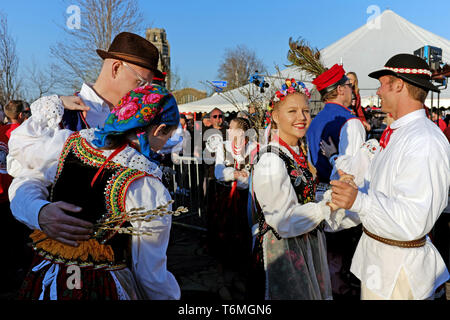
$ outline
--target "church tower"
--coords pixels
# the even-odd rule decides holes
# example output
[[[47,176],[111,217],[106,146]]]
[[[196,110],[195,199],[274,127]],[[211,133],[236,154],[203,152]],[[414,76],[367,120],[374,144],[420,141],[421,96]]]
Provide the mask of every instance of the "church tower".
[[[171,86],[170,77],[170,46],[167,40],[166,33],[165,29],[157,28],[150,28],[146,30],[146,39],[156,46],[157,49],[159,50],[160,56],[158,67],[159,70],[166,73],[166,77],[165,80],[167,89],[170,90],[170,84]]]

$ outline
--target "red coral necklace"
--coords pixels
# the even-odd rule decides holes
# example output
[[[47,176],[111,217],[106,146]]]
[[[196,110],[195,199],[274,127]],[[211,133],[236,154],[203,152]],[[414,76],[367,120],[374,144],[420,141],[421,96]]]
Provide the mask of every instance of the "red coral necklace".
[[[307,163],[306,158],[301,147],[299,145],[299,154],[293,150],[290,146],[277,135],[274,135],[274,140],[279,142],[279,144],[287,149],[293,157],[296,162],[299,166],[303,168],[307,168],[308,164]]]

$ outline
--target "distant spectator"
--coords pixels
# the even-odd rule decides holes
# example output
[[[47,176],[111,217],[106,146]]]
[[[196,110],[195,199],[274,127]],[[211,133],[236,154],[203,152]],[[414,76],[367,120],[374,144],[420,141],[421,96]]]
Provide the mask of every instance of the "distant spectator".
[[[204,127],[206,128],[210,128],[212,125],[211,121],[210,116],[209,114],[205,114],[202,118],[202,122]]]
[[[24,110],[23,111],[23,115],[25,120],[29,118],[30,116],[31,118],[31,111],[30,104],[27,102],[23,101]]]
[[[449,142],[450,144],[450,126],[446,126],[448,127],[443,131]]]
[[[244,111],[241,111],[237,113],[237,117],[248,119],[249,119],[249,117],[248,113]]]
[[[0,127],[0,213],[2,217],[2,224],[4,228],[0,242],[2,245],[1,249],[7,257],[17,257],[14,259],[9,259],[7,263],[2,263],[1,271],[6,281],[2,286],[2,289],[11,290],[18,289],[21,279],[18,271],[25,268],[31,262],[26,259],[31,256],[26,243],[29,232],[26,226],[17,221],[13,216],[10,210],[10,203],[8,197],[8,190],[13,178],[7,172],[7,164],[6,160],[9,151],[8,146],[8,142],[12,131],[18,127],[25,119],[25,104],[19,100],[13,100],[4,106],[4,110],[8,123]]]
[[[365,116],[364,111],[361,105],[361,101],[360,92],[358,84],[358,80],[357,76],[355,72],[348,72],[346,75],[347,77],[350,81],[353,90],[352,103],[351,107],[355,113],[360,119],[365,127],[366,131],[370,131],[371,128],[369,123],[367,121]]]
[[[3,106],[0,103],[0,125],[4,124],[6,119]]]
[[[443,132],[447,127],[447,125],[440,115],[440,110],[437,108],[432,108],[431,113],[431,119]]]
[[[449,126],[450,118],[450,114],[447,114],[445,118],[444,119],[445,124],[446,122],[447,128]]]

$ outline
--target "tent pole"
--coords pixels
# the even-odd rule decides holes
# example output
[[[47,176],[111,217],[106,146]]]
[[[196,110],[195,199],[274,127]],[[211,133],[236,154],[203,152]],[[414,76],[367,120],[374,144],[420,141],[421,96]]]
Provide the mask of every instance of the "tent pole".
[[[440,104],[439,106],[440,102],[440,92],[438,92],[437,96],[438,95],[437,106],[438,110],[440,108]]]

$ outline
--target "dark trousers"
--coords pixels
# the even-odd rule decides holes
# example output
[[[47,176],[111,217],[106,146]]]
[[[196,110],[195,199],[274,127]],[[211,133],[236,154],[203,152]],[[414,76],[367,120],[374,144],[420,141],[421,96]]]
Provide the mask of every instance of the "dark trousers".
[[[26,243],[30,241],[29,237],[31,230],[15,219],[10,210],[10,202],[0,203],[0,214],[2,217],[3,227],[0,233],[0,244],[2,252],[2,263],[0,263],[0,271],[6,285],[2,287],[2,291],[7,290],[13,290],[20,285],[21,277],[27,270],[30,267],[33,253],[31,248]],[[23,272],[19,272],[22,268]]]
[[[446,212],[443,212],[438,219],[435,224],[431,232],[431,238],[433,243],[441,255],[448,269],[450,269],[450,213]]]

